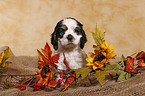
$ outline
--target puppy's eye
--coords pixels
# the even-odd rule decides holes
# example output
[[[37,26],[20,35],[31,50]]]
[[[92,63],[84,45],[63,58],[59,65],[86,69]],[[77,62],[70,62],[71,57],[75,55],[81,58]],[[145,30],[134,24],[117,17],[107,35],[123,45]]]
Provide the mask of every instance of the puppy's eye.
[[[81,29],[77,27],[73,30],[78,34],[76,35],[80,35],[81,33]]]
[[[64,34],[64,29],[60,28],[58,32],[60,33],[58,33],[60,38],[62,38]]]

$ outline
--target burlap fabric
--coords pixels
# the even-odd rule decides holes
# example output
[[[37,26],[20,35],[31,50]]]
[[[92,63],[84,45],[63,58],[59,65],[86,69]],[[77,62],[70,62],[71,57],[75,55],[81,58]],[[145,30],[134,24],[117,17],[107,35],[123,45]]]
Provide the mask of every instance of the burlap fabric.
[[[145,72],[143,73],[137,74],[136,76],[129,79],[125,81],[121,82],[115,82],[115,80],[106,79],[104,82],[103,88],[102,86],[101,88],[99,84],[98,84],[87,87],[83,87],[75,86],[73,85],[68,88],[69,89],[64,92],[60,92],[60,89],[48,89],[50,88],[40,91],[33,91],[33,88],[28,87],[26,90],[22,91],[19,90],[15,88],[9,89],[5,89],[2,87],[0,87],[0,96],[107,96],[105,95],[112,96],[141,96],[145,95]],[[8,67],[7,72],[13,74],[35,74],[37,69],[37,62],[38,58],[37,57],[23,56],[15,56],[12,54],[10,59],[9,60],[13,63]],[[1,51],[5,49],[8,47],[4,47],[0,49],[0,52],[3,52]],[[0,81],[4,80],[2,79],[4,78],[0,77]]]

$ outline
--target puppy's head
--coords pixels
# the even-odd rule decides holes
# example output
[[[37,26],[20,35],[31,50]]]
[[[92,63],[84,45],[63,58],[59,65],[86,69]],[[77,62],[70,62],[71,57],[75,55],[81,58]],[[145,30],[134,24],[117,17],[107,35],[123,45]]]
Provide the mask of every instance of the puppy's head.
[[[58,42],[61,46],[65,47],[69,47],[68,48],[79,45],[79,46],[82,50],[84,47],[85,42],[86,44],[87,38],[86,40],[86,35],[82,27],[83,27],[83,25],[75,19],[73,18],[66,18],[58,22],[53,33],[52,32],[51,42],[55,50],[59,49],[58,48]]]

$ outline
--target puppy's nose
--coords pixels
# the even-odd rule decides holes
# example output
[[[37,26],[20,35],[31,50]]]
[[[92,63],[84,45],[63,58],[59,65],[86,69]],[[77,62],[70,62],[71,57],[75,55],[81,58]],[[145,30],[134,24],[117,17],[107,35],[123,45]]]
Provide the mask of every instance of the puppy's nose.
[[[72,41],[73,37],[70,33],[67,37],[68,40],[71,41]]]

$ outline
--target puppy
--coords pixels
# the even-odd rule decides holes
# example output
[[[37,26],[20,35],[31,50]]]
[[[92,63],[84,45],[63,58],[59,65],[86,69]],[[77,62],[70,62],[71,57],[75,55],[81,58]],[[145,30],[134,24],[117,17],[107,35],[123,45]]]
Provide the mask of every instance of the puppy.
[[[70,68],[71,69],[77,69],[83,67],[85,67],[86,62],[87,63],[85,59],[87,58],[87,56],[85,52],[83,50],[85,43],[87,42],[86,35],[83,29],[83,25],[75,19],[73,18],[68,17],[70,18],[66,18],[58,22],[54,30],[54,31],[51,36],[51,42],[55,50],[55,54],[60,53],[60,55],[59,60],[57,66],[58,64],[58,69],[62,70],[66,70],[66,68],[63,62],[64,58],[63,54],[64,52],[67,61]]]

